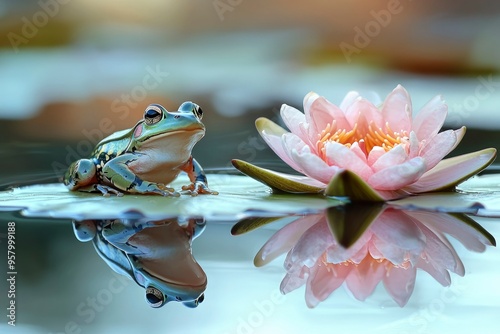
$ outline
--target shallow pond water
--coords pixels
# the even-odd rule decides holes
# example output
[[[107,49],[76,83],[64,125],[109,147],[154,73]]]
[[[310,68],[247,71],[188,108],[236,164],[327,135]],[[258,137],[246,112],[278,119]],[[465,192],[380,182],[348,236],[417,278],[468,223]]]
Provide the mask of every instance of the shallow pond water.
[[[154,331],[180,333],[295,333],[330,330],[382,333],[436,333],[446,331],[460,332],[473,321],[478,330],[489,334],[494,327],[500,295],[492,286],[500,277],[498,249],[492,246],[499,235],[497,194],[500,178],[493,174],[475,178],[463,184],[458,193],[435,194],[392,202],[384,206],[350,206],[339,200],[313,196],[272,194],[267,187],[247,177],[235,175],[210,174],[211,187],[221,192],[216,196],[166,198],[155,196],[102,197],[98,194],[70,193],[60,184],[33,185],[0,193],[1,250],[3,259],[7,258],[9,227],[15,227],[15,274],[9,275],[8,261],[3,261],[5,271],[12,281],[2,282],[2,308],[7,317],[10,300],[15,300],[15,331],[23,333],[129,333]],[[7,296],[14,287],[15,297]]]

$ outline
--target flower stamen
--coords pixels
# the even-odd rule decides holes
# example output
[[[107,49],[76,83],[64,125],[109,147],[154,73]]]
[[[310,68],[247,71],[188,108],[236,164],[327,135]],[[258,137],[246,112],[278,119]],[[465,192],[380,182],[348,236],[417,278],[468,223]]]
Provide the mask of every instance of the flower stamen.
[[[375,147],[382,147],[386,152],[392,149],[396,146],[400,144],[408,142],[409,137],[406,131],[394,132],[387,121],[385,125],[385,129],[377,128],[374,122],[370,122],[368,132],[365,136],[366,150],[367,154]]]
[[[383,148],[386,152],[392,149],[399,144],[405,144],[410,140],[407,132],[403,130],[399,132],[394,132],[387,121],[384,128],[377,127],[373,121],[369,123],[368,130],[363,131],[359,128],[357,122],[351,130],[343,129],[336,129],[336,123],[334,120],[332,123],[328,123],[324,130],[318,135],[318,139],[316,143],[317,154],[325,161],[327,161],[325,144],[329,142],[337,142],[350,148],[353,143],[358,142],[361,148],[367,156],[375,146]]]
[[[357,131],[357,125],[356,123],[352,130],[348,131],[345,129],[339,129],[335,131],[336,123],[334,120],[332,124],[328,123],[324,130],[318,135],[318,139],[316,145],[317,151],[321,158],[326,161],[326,153],[325,144],[328,142],[336,142],[344,145],[350,147],[356,140],[355,136]]]

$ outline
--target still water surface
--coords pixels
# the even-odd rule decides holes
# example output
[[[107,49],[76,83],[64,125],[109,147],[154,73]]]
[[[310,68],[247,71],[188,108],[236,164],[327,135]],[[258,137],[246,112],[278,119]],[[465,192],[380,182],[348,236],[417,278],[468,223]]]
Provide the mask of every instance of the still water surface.
[[[97,194],[69,193],[58,183],[0,193],[0,252],[2,271],[8,273],[8,228],[15,223],[15,297],[9,297],[10,281],[0,280],[2,318],[1,333],[127,333],[148,332],[171,333],[297,333],[325,331],[387,333],[433,333],[469,331],[470,326],[484,333],[494,333],[500,304],[500,291],[493,286],[500,280],[500,251],[489,244],[500,236],[497,214],[500,207],[497,198],[500,182],[495,175],[481,178],[465,187],[466,194],[457,194],[445,206],[455,203],[453,211],[464,211],[468,214],[421,211],[405,211],[390,207],[338,207],[339,202],[313,196],[272,195],[264,185],[247,178],[224,172],[209,176],[210,186],[221,193],[217,196],[173,199],[148,196],[103,197]],[[48,166],[57,154],[44,146],[26,156],[17,148],[5,151],[8,165],[2,165],[2,186],[55,182],[54,177],[40,180],[40,175],[28,171],[31,165],[19,161],[35,159],[37,166]],[[7,325],[10,300],[15,300],[15,327]],[[473,202],[483,203],[485,208],[478,211]]]
[[[390,333],[415,333],[462,332],[474,322],[476,330],[493,334],[500,300],[500,291],[492,287],[500,277],[498,248],[490,246],[491,238],[500,236],[497,219],[423,211],[406,211],[376,207],[337,207],[305,214],[259,217],[248,215],[229,219],[174,217],[154,221],[133,212],[125,219],[85,220],[28,218],[15,211],[1,212],[2,258],[6,258],[7,222],[16,222],[16,327],[1,325],[7,333],[125,333],[148,332],[191,333],[295,333],[324,331]],[[2,287],[3,295],[9,287]]]

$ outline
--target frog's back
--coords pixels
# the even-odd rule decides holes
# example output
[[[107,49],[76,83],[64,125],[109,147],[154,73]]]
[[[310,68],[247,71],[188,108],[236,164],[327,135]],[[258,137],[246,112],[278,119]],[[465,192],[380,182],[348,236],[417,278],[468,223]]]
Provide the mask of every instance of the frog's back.
[[[98,157],[101,153],[105,153],[109,156],[114,156],[119,155],[125,151],[130,141],[132,129],[126,129],[124,130],[118,131],[110,135],[102,140],[97,144],[95,149],[93,153],[93,157]]]

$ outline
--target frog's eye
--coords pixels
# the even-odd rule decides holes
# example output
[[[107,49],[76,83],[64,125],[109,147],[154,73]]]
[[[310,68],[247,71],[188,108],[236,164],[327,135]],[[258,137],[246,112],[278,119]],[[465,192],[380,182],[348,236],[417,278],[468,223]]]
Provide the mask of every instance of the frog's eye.
[[[179,112],[189,113],[193,113],[199,120],[201,120],[203,116],[203,112],[201,108],[196,104],[192,102],[189,101],[187,102],[182,103],[178,110],[179,110]]]
[[[200,121],[203,117],[203,113],[202,109],[198,105],[194,105],[193,112],[197,117]]]
[[[144,119],[146,124],[151,125],[157,123],[161,120],[162,116],[162,115],[161,111],[156,108],[149,107],[145,112],[144,115]]]
[[[204,298],[204,294],[203,293],[195,300],[188,301],[183,303],[186,306],[190,308],[194,308],[196,307],[203,302]]]
[[[164,305],[165,303],[165,297],[163,293],[159,290],[156,288],[152,287],[148,287],[146,290],[146,299],[150,306],[154,308],[158,308]]]

